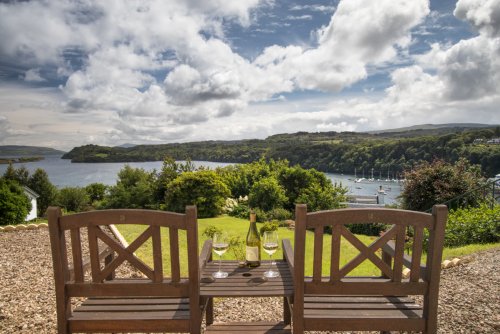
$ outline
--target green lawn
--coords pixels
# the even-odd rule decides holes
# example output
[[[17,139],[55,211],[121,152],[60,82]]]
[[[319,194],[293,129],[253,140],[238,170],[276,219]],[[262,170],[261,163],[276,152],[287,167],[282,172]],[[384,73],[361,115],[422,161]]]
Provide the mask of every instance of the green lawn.
[[[249,225],[249,221],[227,216],[205,219],[198,219],[199,243],[200,251],[203,244],[207,238],[201,234],[208,226],[212,225],[227,232],[230,235],[240,236],[242,240],[245,240]],[[471,245],[454,249],[447,248],[444,250],[443,259],[449,259],[473,253],[482,250],[500,247],[500,243],[495,244],[477,245]],[[144,227],[135,225],[117,225],[119,230],[128,242],[133,241],[144,229]],[[380,271],[368,260],[366,260],[348,275],[380,275]],[[341,259],[341,267],[357,255],[359,252],[354,246],[342,239],[341,247],[343,256]],[[313,252],[313,233],[308,231],[306,239],[306,275],[312,275],[312,262],[311,260]],[[151,246],[151,239],[135,252],[143,261],[150,265],[153,264]],[[180,253],[181,270],[184,274],[187,273],[187,264],[186,241],[184,233],[179,233],[179,241],[181,246]],[[323,270],[323,274],[328,276],[330,263],[329,258],[329,251],[331,243],[331,239],[329,235],[325,235],[324,239]],[[293,239],[294,231],[286,228],[279,228],[278,232],[280,239],[289,239],[293,246]],[[169,275],[170,271],[170,263],[166,261],[169,257],[169,251],[168,247],[163,247],[162,251],[165,261],[164,266],[165,275]],[[371,243],[375,238],[362,235],[356,235],[360,240],[367,245]],[[168,231],[162,228],[162,238],[167,242],[163,244],[168,246]],[[236,259],[230,250],[221,258],[226,259]],[[274,254],[274,258],[282,258],[282,250],[280,249]],[[262,259],[268,259],[267,254],[262,251]],[[258,223],[256,227],[260,228],[261,224]],[[214,260],[218,256],[214,253]]]

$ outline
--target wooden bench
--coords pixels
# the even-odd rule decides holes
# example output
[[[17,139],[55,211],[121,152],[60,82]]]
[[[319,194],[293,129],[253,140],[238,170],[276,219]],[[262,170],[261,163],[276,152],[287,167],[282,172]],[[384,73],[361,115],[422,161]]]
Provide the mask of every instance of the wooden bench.
[[[186,208],[186,214],[147,210],[113,210],[95,211],[62,216],[59,208],[51,207],[48,211],[56,296],[58,333],[92,332],[181,332],[200,333],[203,307],[200,302],[198,247],[196,208],[192,206]],[[111,224],[137,224],[145,227],[144,231],[126,248],[101,228]],[[179,230],[186,230],[188,266],[188,278],[181,277],[179,254]],[[164,249],[160,232],[162,228],[168,228],[170,259],[171,277],[164,277],[163,267]],[[134,252],[151,238],[152,258],[153,268],[135,256]],[[141,273],[143,277],[114,277],[115,270],[125,261]],[[88,247],[90,276],[85,274],[86,262],[83,255],[87,247],[81,247],[84,235],[88,235]],[[84,301],[75,307],[81,296]],[[67,243],[67,233],[71,241]]]
[[[302,333],[306,330],[323,331],[329,330],[348,331],[379,331],[384,332],[393,330],[420,331],[427,333],[437,333],[437,312],[440,269],[447,210],[446,206],[434,206],[432,214],[383,208],[363,209],[345,209],[308,213],[305,205],[296,205],[295,250],[285,241],[284,252],[294,275],[294,295],[291,304],[294,333]],[[390,226],[387,232],[367,246],[347,229],[346,224],[355,224],[384,223]],[[382,277],[357,277],[347,276],[350,272],[367,259],[382,271]],[[314,251],[312,277],[304,277],[306,238],[306,230],[313,230],[313,247]],[[323,239],[325,227],[331,227],[331,248],[325,251],[331,259],[327,277],[322,276],[323,250]],[[341,267],[341,237],[360,251],[359,255],[352,259]],[[413,233],[412,257],[405,256],[405,238],[410,228]],[[407,295],[422,295],[424,301],[422,306],[413,302]],[[410,277],[406,279],[402,278],[403,265],[411,269]],[[426,265],[421,266],[421,256],[424,250],[427,254]],[[428,230],[427,249],[424,249],[424,229]]]

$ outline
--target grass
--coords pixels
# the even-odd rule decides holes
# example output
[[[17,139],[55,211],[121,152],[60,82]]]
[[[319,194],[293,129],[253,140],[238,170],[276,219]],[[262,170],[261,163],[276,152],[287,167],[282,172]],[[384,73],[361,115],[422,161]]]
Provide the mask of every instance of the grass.
[[[450,260],[457,257],[461,257],[467,255],[478,252],[491,249],[500,248],[500,243],[490,243],[486,244],[473,244],[459,247],[455,248],[445,248],[443,251],[443,255],[442,259],[444,260],[448,259]]]
[[[250,224],[247,220],[226,216],[216,218],[198,219],[199,245],[200,250],[207,237],[203,235],[203,231],[209,226],[214,226],[225,231],[230,235],[238,236],[244,241]],[[489,249],[500,247],[500,243],[492,244],[477,244],[456,248],[445,248],[443,252],[443,259],[450,259]],[[348,275],[355,276],[363,276],[380,275],[380,271],[368,260],[366,260]],[[341,248],[341,267],[359,254],[359,251],[342,237]],[[144,227],[137,225],[118,225],[117,227],[127,241],[131,243],[144,229]],[[306,237],[306,264],[305,262],[306,275],[312,275],[313,233],[308,231]],[[331,237],[325,234],[323,244],[323,275],[329,275],[329,269],[330,265],[329,256],[331,245]],[[180,254],[181,273],[187,274],[187,263],[186,240],[185,233],[179,232]],[[150,239],[135,252],[144,262],[151,266],[153,262],[152,254],[151,240]],[[294,231],[286,228],[279,228],[278,232],[280,239],[289,239],[293,246]],[[163,247],[162,252],[164,260],[164,267],[165,275],[169,275],[170,271],[169,254],[169,247]],[[366,245],[370,244],[376,237],[357,235],[358,238]],[[162,235],[163,245],[168,245],[169,237],[168,230],[162,228]],[[230,251],[223,255],[222,259],[235,259],[234,254]],[[281,248],[274,255],[275,260],[283,257]],[[267,260],[268,258],[267,254],[261,251],[262,259]],[[260,228],[261,224],[258,223],[256,227]],[[214,254],[214,260],[219,258]],[[380,255],[380,249],[377,254]]]

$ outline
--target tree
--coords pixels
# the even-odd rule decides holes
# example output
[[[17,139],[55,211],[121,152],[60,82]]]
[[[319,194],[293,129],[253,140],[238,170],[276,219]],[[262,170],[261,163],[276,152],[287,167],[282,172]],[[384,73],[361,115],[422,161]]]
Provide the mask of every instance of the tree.
[[[154,198],[156,202],[165,202],[165,194],[167,187],[167,185],[180,175],[181,173],[195,171],[196,169],[193,163],[189,159],[184,163],[180,162],[176,162],[172,157],[168,156],[164,159],[161,171],[158,173],[156,175],[154,190]]]
[[[7,180],[16,180],[16,170],[13,166],[12,163],[9,163],[9,165],[4,173],[3,178]]]
[[[27,168],[23,166],[19,168],[18,169],[14,168],[12,164],[9,164],[3,176],[6,179],[16,181],[20,185],[24,186],[28,186],[29,180],[29,172]]]
[[[436,160],[431,163],[423,162],[412,171],[405,172],[406,183],[401,194],[402,202],[404,208],[410,210],[424,211],[429,209],[435,204],[440,204],[455,198],[460,195],[465,195],[462,199],[457,202],[457,207],[478,206],[481,200],[481,195],[477,192],[468,192],[480,187],[484,179],[481,176],[479,167],[471,165],[464,158],[453,164],[447,163],[442,160]]]
[[[24,193],[23,189],[17,182],[3,178],[0,178],[0,225],[19,224],[24,222],[31,209],[31,203]]]
[[[181,174],[167,186],[167,190],[165,200],[167,210],[178,212],[185,212],[185,205],[197,205],[198,216],[202,218],[210,217],[214,217],[221,214],[227,198],[230,194],[229,190],[218,174],[210,170],[203,170],[195,172],[185,172]]]
[[[285,194],[285,190],[283,188],[278,182],[276,178],[272,177],[265,177],[254,183],[250,191],[249,198],[249,205],[252,207],[259,208],[265,211],[269,211],[276,208],[282,208],[284,204],[288,201],[288,199]]]
[[[59,190],[57,202],[58,205],[65,208],[66,211],[79,212],[85,210],[89,205],[90,199],[85,189],[86,188],[74,187],[66,187]]]
[[[110,208],[153,208],[154,204],[153,195],[154,173],[147,172],[141,168],[133,168],[128,165],[125,165],[118,174],[117,184],[109,188],[109,194],[106,196],[104,206]]]
[[[294,206],[300,194],[314,183],[313,175],[307,170],[297,165],[293,167],[288,167],[281,170],[278,175],[278,179],[280,184],[284,189],[288,200],[284,207],[288,210],[294,210]]]
[[[92,203],[96,201],[101,201],[105,198],[106,191],[109,187],[104,184],[100,183],[91,183],[85,187],[85,190],[89,198],[91,203]]]
[[[28,183],[28,187],[35,191],[40,196],[37,201],[38,213],[39,216],[43,216],[46,210],[49,206],[54,204],[56,199],[57,193],[57,189],[50,181],[46,172],[42,169],[38,168],[34,172],[29,179]]]

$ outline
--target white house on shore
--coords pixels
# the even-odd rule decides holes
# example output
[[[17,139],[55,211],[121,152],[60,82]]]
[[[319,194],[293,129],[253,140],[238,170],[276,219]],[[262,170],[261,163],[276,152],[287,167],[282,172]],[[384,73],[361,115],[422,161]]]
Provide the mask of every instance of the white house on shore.
[[[25,221],[29,221],[34,219],[37,218],[37,199],[39,196],[36,192],[29,188],[30,187],[23,186],[24,194],[29,198],[32,207],[30,211],[25,219]]]

